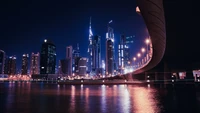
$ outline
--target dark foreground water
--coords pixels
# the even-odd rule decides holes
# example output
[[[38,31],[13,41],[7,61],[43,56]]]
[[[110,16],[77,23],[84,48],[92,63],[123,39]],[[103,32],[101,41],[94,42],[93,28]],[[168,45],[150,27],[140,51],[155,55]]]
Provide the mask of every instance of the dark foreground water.
[[[191,86],[184,86],[177,88],[167,88],[169,89],[161,88],[156,88],[151,86],[125,85],[87,85],[62,85],[52,84],[23,82],[13,83],[5,82],[7,83],[0,83],[0,113],[184,113],[199,113],[200,103],[200,92],[197,87]]]

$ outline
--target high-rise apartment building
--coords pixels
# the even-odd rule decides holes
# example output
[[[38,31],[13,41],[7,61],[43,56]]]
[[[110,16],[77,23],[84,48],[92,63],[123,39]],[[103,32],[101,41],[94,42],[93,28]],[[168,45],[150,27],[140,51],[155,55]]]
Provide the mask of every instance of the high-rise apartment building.
[[[0,74],[3,74],[4,72],[5,58],[5,52],[2,50],[0,50]]]
[[[42,43],[41,51],[40,55],[41,53],[40,60],[40,74],[55,74],[56,60],[56,47],[53,43],[53,42],[50,41],[45,39],[43,45]]]
[[[23,54],[22,57],[22,62],[21,75],[27,75],[28,73],[28,61],[29,55],[27,54]]]
[[[30,74],[32,75],[41,73],[40,72],[40,66],[39,68],[40,64],[40,56],[39,52],[36,54],[32,53],[31,56],[31,61],[30,65],[31,63],[30,68]]]

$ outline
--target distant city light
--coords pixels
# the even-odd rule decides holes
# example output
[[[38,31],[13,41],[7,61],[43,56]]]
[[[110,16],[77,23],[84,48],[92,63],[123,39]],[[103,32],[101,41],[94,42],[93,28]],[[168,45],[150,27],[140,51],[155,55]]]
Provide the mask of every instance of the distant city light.
[[[46,43],[47,41],[45,38],[44,42]]]

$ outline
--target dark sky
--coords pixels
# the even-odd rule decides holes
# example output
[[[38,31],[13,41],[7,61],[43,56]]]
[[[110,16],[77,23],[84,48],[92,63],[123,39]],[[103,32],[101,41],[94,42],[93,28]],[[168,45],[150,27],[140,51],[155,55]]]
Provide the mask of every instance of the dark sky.
[[[28,0],[11,0],[9,1],[5,1],[0,3],[0,38],[1,36],[0,45],[0,49],[4,50],[8,56],[15,55],[17,56],[18,60],[17,59],[18,69],[21,64],[21,58],[23,53],[40,52],[40,48],[42,43],[44,39],[50,39],[54,42],[57,47],[57,60],[65,58],[66,46],[72,45],[75,47],[76,43],[79,43],[80,46],[81,56],[87,56],[88,35],[89,21],[89,17],[92,16],[92,26],[93,34],[97,34],[101,36],[102,44],[102,58],[105,58],[105,34],[107,30],[107,23],[111,20],[113,20],[112,26],[114,29],[116,49],[121,34],[124,34],[128,36],[135,35],[134,42],[131,53],[134,56],[138,50],[139,51],[142,46],[145,46],[144,41],[145,38],[148,34],[142,17],[135,12],[136,4],[134,0],[61,0],[63,1],[57,0],[52,1],[50,0],[36,0],[32,1]]]

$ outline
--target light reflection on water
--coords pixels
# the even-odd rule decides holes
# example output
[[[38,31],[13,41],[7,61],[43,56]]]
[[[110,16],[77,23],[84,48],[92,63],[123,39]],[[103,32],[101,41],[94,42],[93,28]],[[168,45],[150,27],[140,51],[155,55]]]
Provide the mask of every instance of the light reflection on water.
[[[23,82],[19,83],[6,83],[0,84],[0,91],[3,91],[5,93],[0,93],[0,102],[4,104],[1,105],[3,112],[0,113],[9,112],[13,112],[18,113],[16,112],[33,113],[42,112],[47,113],[45,112],[52,113],[86,113],[157,113],[164,112],[163,107],[164,109],[164,105],[162,102],[162,98],[158,95],[166,95],[161,93],[160,93],[158,89],[151,87],[146,86],[126,85],[93,85],[95,86],[89,85],[63,85],[39,83]]]

